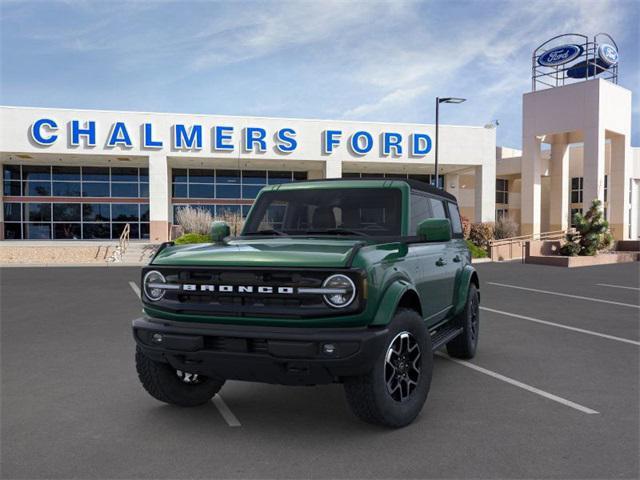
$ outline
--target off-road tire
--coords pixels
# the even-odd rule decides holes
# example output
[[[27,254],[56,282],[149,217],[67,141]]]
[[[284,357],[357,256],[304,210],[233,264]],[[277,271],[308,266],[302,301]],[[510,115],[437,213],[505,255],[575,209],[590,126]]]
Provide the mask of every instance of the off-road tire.
[[[479,297],[477,287],[472,283],[469,287],[466,306],[454,321],[454,324],[461,326],[464,331],[446,345],[448,354],[452,357],[464,359],[470,359],[474,357],[477,349],[479,330],[480,313],[479,308]]]
[[[380,353],[371,371],[361,376],[347,378],[344,383],[345,392],[348,404],[355,415],[366,422],[396,428],[403,427],[411,423],[418,415],[422,409],[428,394],[432,377],[433,359],[431,340],[423,319],[416,311],[408,309],[398,309],[390,325],[390,331],[384,348]],[[387,353],[393,341],[401,334],[408,332],[412,336],[419,347],[420,358],[416,365],[420,365],[420,374],[414,390],[402,402],[394,399],[388,389],[385,379]]]
[[[208,403],[224,384],[224,380],[209,378],[201,378],[200,383],[194,384],[185,383],[168,363],[153,361],[146,356],[137,345],[135,357],[138,376],[145,390],[153,397],[162,402],[183,407],[192,407]]]

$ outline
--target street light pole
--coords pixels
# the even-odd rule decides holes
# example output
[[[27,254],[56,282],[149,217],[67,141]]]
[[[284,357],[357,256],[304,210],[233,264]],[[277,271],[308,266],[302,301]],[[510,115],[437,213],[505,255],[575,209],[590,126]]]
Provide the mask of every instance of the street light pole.
[[[440,98],[436,96],[436,102],[435,125],[435,168],[433,184],[437,189],[438,186],[438,150],[439,142],[438,138],[439,134],[439,110]]]
[[[433,184],[438,189],[438,166],[439,168],[438,159],[439,137],[439,107],[440,103],[453,103],[455,104],[464,102],[467,99],[455,97],[443,97],[445,98],[436,97],[435,127],[435,168]]]

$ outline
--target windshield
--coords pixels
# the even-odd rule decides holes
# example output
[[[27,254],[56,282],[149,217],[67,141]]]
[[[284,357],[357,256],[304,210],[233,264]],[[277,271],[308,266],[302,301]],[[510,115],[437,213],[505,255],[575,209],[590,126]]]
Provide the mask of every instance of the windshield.
[[[401,221],[402,195],[400,189],[390,188],[333,188],[330,189],[286,190],[263,193],[259,198],[245,224],[243,235],[306,235],[393,236],[401,234]]]

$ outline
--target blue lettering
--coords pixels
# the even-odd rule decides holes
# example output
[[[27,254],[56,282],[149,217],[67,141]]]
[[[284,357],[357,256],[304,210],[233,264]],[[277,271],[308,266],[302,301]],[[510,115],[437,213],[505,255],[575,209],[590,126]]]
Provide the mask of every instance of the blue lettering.
[[[254,151],[254,147],[257,143],[259,152],[266,152],[266,140],[265,142],[266,133],[265,129],[257,127],[248,127],[245,131],[245,150],[249,152]]]
[[[351,140],[351,148],[353,152],[359,155],[363,155],[367,153],[372,150],[373,144],[373,139],[370,133],[363,131],[357,131],[352,135]],[[360,140],[364,139],[365,143],[362,146]]]
[[[403,151],[401,143],[402,141],[402,135],[398,133],[386,132],[383,135],[383,155],[391,155],[391,149],[393,148],[394,152],[393,155],[402,155]]]
[[[123,122],[116,122],[113,126],[112,130],[107,143],[107,147],[114,147],[117,145],[121,145],[127,147],[132,147],[132,143],[128,132],[126,126]]]
[[[333,151],[335,146],[339,145],[340,141],[340,137],[342,134],[342,130],[325,130],[324,133],[323,146],[323,150],[325,154],[331,154]]]
[[[225,142],[232,140],[233,127],[225,126],[219,126],[215,128],[215,134],[214,149],[219,150],[226,150],[231,151],[234,149],[233,145]]]
[[[145,123],[143,133],[143,148],[163,148],[163,141],[154,141],[152,137],[152,124],[148,123]]]
[[[190,149],[202,149],[202,125],[194,125],[188,131],[184,124],[176,124],[174,127],[174,149],[181,149],[185,148]]]
[[[33,123],[30,130],[32,139],[40,145],[51,145],[57,140],[58,136],[54,134],[50,134],[49,136],[43,136],[42,128],[45,127],[51,131],[56,131],[58,127],[57,123],[51,119],[42,118]]]
[[[71,123],[72,137],[70,144],[73,146],[79,146],[81,136],[87,137],[87,146],[96,146],[96,136],[95,121],[91,121],[85,122],[85,128],[80,128],[80,122],[77,120],[73,120]]]
[[[417,133],[412,135],[412,155],[416,156],[428,154],[431,150],[432,146],[432,141],[430,135]]]
[[[296,136],[296,131],[291,128],[285,128],[278,130],[277,135],[278,143],[276,143],[276,148],[281,152],[286,153],[294,151],[297,147],[297,141],[294,137]]]

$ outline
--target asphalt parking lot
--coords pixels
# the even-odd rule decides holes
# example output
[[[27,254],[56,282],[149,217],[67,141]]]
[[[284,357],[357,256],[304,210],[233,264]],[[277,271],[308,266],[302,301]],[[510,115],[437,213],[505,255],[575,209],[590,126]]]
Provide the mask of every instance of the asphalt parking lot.
[[[349,412],[341,386],[290,387],[228,382],[216,402],[190,410],[162,405],[146,394],[136,379],[130,323],[141,310],[131,282],[139,283],[137,268],[6,268],[1,271],[1,478],[569,478],[635,478],[639,477],[640,282],[638,264],[566,269],[514,263],[480,264],[482,305],[479,353],[470,364],[436,356],[432,388],[423,412],[414,424],[401,430],[388,430],[361,423]]]

